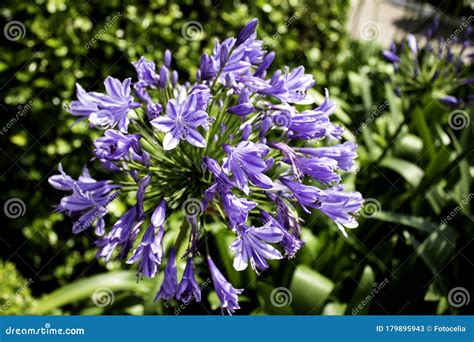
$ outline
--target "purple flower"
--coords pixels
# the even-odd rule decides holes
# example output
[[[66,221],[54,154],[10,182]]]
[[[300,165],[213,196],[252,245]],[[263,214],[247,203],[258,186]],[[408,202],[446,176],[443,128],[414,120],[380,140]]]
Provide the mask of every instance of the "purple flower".
[[[201,57],[200,64],[199,75],[198,79],[206,80],[210,80],[216,76],[219,70],[219,66],[220,61],[218,62],[215,58],[211,58],[209,55],[205,54],[204,53]]]
[[[257,206],[257,203],[246,199],[247,198],[240,198],[230,192],[221,191],[220,196],[223,207],[228,219],[230,227],[233,228],[237,226],[246,222],[249,212]]]
[[[255,111],[255,107],[253,105],[251,101],[249,101],[249,94],[248,90],[242,90],[239,96],[239,104],[234,106],[227,109],[227,112],[233,114],[241,116],[246,116],[251,113]]]
[[[166,133],[163,140],[163,146],[165,150],[169,150],[173,149],[179,144],[180,140],[186,140],[191,144],[198,147],[205,147],[206,143],[204,137],[196,129],[201,126],[208,128],[209,119],[208,114],[204,111],[205,107],[198,101],[203,98],[202,92],[192,93],[181,103],[174,99],[169,101],[166,108],[166,115],[154,119],[150,122],[158,130]]]
[[[279,70],[275,72],[275,73],[269,81],[253,76],[246,76],[239,78],[245,85],[261,94],[275,97],[281,101],[286,103],[309,104],[313,103],[314,99],[306,92],[314,85],[314,80],[312,75],[304,73],[305,69],[302,65],[290,72],[289,68],[285,66],[284,73]]]
[[[143,203],[146,190],[151,181],[151,174],[150,176],[149,174],[144,177],[138,181],[138,186],[136,198],[137,212],[138,218],[142,219],[144,216],[144,212]]]
[[[231,244],[230,248],[236,252],[233,265],[237,271],[241,271],[247,268],[249,260],[252,268],[255,272],[266,270],[268,267],[267,259],[281,259],[282,257],[281,253],[268,243],[277,243],[281,241],[283,237],[282,230],[268,222],[263,227],[250,227],[243,225],[237,228],[238,238]]]
[[[241,45],[243,43],[251,36],[255,34],[257,25],[258,25],[258,19],[254,18],[246,24],[246,25],[242,30],[237,37],[235,44],[237,46]]]
[[[445,96],[439,99],[439,102],[443,104],[452,107],[458,107],[462,101],[459,99],[453,96]]]
[[[145,57],[141,57],[138,62],[134,62],[132,63],[136,70],[139,82],[145,86],[157,86],[159,82],[159,77],[156,73],[155,69],[156,69],[155,63],[152,61],[148,62]]]
[[[281,177],[280,180],[283,184],[287,186],[298,201],[303,209],[308,213],[310,212],[307,207],[318,209],[321,204],[319,199],[320,189],[316,187],[302,184],[298,182],[293,181],[285,177]]]
[[[214,176],[215,178],[225,190],[229,189],[232,185],[231,181],[228,178],[224,171],[216,160],[213,159],[208,157],[204,157],[203,159],[203,163],[211,172]]]
[[[88,119],[91,113],[99,111],[100,109],[98,104],[101,100],[104,95],[96,92],[86,92],[80,84],[76,83],[76,96],[78,100],[72,101],[69,107],[69,112],[73,115],[78,117],[81,119]]]
[[[166,49],[164,55],[163,60],[165,65],[169,70],[171,66],[172,57],[172,55],[170,51],[170,50]]]
[[[162,240],[164,233],[164,229],[163,225],[165,218],[166,203],[163,199],[157,207],[152,215],[151,222],[143,237],[141,242],[134,252],[131,258],[126,263],[135,263],[140,262],[138,273],[138,275],[142,274],[149,278],[153,277],[156,273],[161,263],[163,255],[163,249]],[[158,229],[156,236],[155,235],[155,230]]]
[[[359,211],[363,203],[362,195],[358,192],[344,192],[341,186],[339,186],[325,190],[321,190],[319,193],[319,197],[321,204],[318,209],[332,219],[346,238],[347,234],[345,231],[345,227],[350,229],[358,227],[358,223],[354,218],[353,214]]]
[[[324,184],[337,183],[342,179],[335,171],[337,168],[338,164],[336,160],[331,158],[322,157],[322,158],[315,157],[311,158],[300,158],[299,161],[301,169],[303,173]]]
[[[96,241],[96,244],[99,248],[97,255],[98,258],[103,258],[107,263],[110,259],[113,252],[118,245],[127,246],[131,246],[135,240],[139,227],[143,221],[137,221],[137,208],[134,206],[126,212],[113,226],[110,233]],[[125,248],[122,251],[122,256],[126,255],[129,249]]]
[[[180,82],[177,71],[171,69],[172,57],[170,50],[164,52],[161,66],[143,57],[133,63],[137,76],[136,82],[107,77],[105,83],[106,93],[87,92],[77,84],[77,100],[71,104],[70,112],[79,119],[88,119],[91,127],[104,129],[105,133],[94,142],[94,157],[90,159],[109,172],[124,188],[107,181],[97,181],[90,176],[87,170],[76,181],[59,168],[60,173],[49,178],[53,187],[68,192],[57,209],[73,218],[75,234],[94,224],[98,235],[105,234],[96,241],[98,258],[108,261],[116,254],[129,263],[137,263],[137,278],[154,277],[165,262],[163,281],[155,299],[190,301],[201,301],[201,290],[197,283],[194,267],[195,256],[206,254],[214,286],[222,308],[230,314],[239,308],[238,297],[243,291],[233,287],[210,258],[211,251],[204,252],[199,247],[206,231],[206,239],[216,231],[204,229],[204,225],[214,220],[224,221],[228,229],[237,235],[230,247],[234,252],[234,268],[241,271],[250,267],[257,273],[269,268],[269,260],[294,257],[303,244],[298,213],[300,207],[308,213],[315,208],[329,217],[342,232],[357,225],[354,215],[360,208],[363,199],[358,192],[345,192],[339,186],[342,170],[354,171],[355,145],[351,143],[340,144],[343,129],[329,120],[337,108],[325,89],[325,100],[316,107],[310,91],[315,79],[300,66],[292,69],[286,66],[269,73],[276,53],[265,51],[263,41],[256,39],[258,19],[253,19],[243,28],[238,37],[215,42],[212,52],[200,58],[195,82],[188,81]],[[135,202],[107,231],[104,219],[107,204],[119,194],[118,188],[135,198]],[[187,233],[174,231],[166,238],[167,245],[184,246],[178,250],[171,248],[166,262],[164,258],[164,226],[168,211],[186,229]],[[199,201],[199,215],[182,215],[187,200]],[[178,283],[177,259],[187,260],[183,276]],[[392,45],[386,57],[398,62],[396,47]],[[439,59],[456,61],[448,47]],[[473,97],[467,92],[458,98],[463,104]],[[441,68],[433,78],[447,77]],[[474,83],[464,76],[462,84]],[[416,58],[405,46],[404,53]],[[452,103],[453,99],[443,98],[444,103]],[[259,216],[262,226],[254,226]],[[150,221],[148,227],[142,227],[146,220]],[[148,215],[151,206],[157,207]],[[456,63],[455,69],[465,64]],[[416,64],[418,72],[424,70]],[[176,231],[176,224],[169,228]]]
[[[148,102],[146,109],[146,113],[148,118],[150,121],[157,117],[161,114],[162,110],[162,105],[158,103],[156,103]]]
[[[263,59],[262,63],[259,65],[257,69],[253,75],[256,77],[265,77],[266,73],[266,71],[269,67],[273,61],[275,57],[275,53],[273,52],[269,52]]]
[[[113,191],[121,186],[112,184],[110,181],[97,181],[90,176],[88,169],[84,167],[83,172],[77,181],[74,180],[63,171],[61,164],[59,164],[60,175],[55,175],[49,178],[49,183],[58,190],[68,191],[72,191],[71,195],[62,198],[57,210],[66,214],[75,220],[72,230],[74,234],[78,234],[90,226],[97,221],[96,232],[99,236],[104,233],[104,225],[103,216],[107,213],[106,206],[117,197],[118,193]]]
[[[359,225],[353,216],[360,208],[363,202],[361,194],[357,192],[344,192],[340,186],[325,190],[322,190],[316,187],[301,184],[283,177],[279,179],[288,187],[299,202],[302,207],[306,212],[310,213],[307,207],[318,209],[332,219],[343,234],[347,237],[344,228],[355,228]]]
[[[211,275],[216,293],[220,301],[222,310],[226,310],[230,314],[234,313],[235,310],[240,308],[238,304],[238,297],[243,291],[243,289],[235,289],[224,277],[220,271],[216,266],[210,257],[208,255],[208,263],[210,270]]]
[[[151,224],[146,231],[139,245],[135,250],[131,258],[126,262],[130,264],[140,262],[140,265],[137,273],[138,277],[141,274],[149,278],[154,277],[161,263],[163,254],[162,239],[164,232],[163,226],[159,227],[158,232],[155,237],[155,228]]]
[[[383,57],[388,61],[394,64],[399,62],[400,60],[400,58],[393,52],[389,50],[384,50],[382,53]]]
[[[164,66],[163,65],[160,69],[160,78],[159,85],[161,88],[165,88],[167,86],[169,79],[169,69]]]
[[[71,103],[70,110],[71,114],[84,118],[88,118],[91,123],[94,127],[105,128],[109,128],[117,125],[121,131],[126,132],[129,124],[128,113],[131,109],[137,108],[141,105],[135,101],[131,95],[131,79],[129,78],[121,82],[117,79],[108,76],[104,82],[107,94],[96,93],[94,92],[86,93],[80,85],[77,85],[77,94],[78,100]]]
[[[197,302],[201,302],[201,291],[196,281],[194,273],[194,269],[192,257],[189,257],[187,261],[186,267],[175,298],[184,302],[188,302],[194,298]]]
[[[176,295],[178,290],[177,273],[176,262],[176,257],[175,253],[174,248],[171,248],[166,265],[164,273],[164,279],[160,289],[155,298],[155,300],[163,299],[165,300],[169,300],[173,299]]]
[[[247,194],[249,193],[249,188],[247,184],[248,179],[256,186],[267,189],[272,187],[273,183],[271,179],[263,173],[267,170],[267,165],[263,159],[268,154],[269,150],[268,146],[262,144],[258,144],[248,141],[242,141],[235,147],[227,145],[224,145],[224,149],[228,157],[224,159],[223,169],[228,173],[232,172],[232,179],[236,186]]]
[[[268,213],[262,210],[261,209],[261,214],[263,217],[265,223],[270,223],[271,225],[280,229],[283,235],[283,237],[280,243],[284,249],[287,257],[293,258],[297,252],[303,245],[303,241],[298,238],[294,235],[289,232],[289,227],[284,226],[285,223],[279,221],[273,217]]]
[[[298,151],[305,154],[321,158],[325,157],[333,159],[337,161],[337,167],[343,170],[349,171],[353,170],[354,166],[354,160],[357,156],[356,149],[356,145],[350,142],[346,142],[339,145],[323,147],[311,148],[298,148]]]
[[[217,41],[214,47],[212,56],[203,53],[200,63],[199,78],[203,80],[213,80],[219,72],[219,82],[228,85],[230,79],[238,79],[244,75],[251,75],[251,68],[260,65],[266,52],[263,49],[263,42],[255,39],[255,29],[258,21],[253,19],[241,33],[240,38],[230,38],[225,40],[221,43]]]
[[[134,134],[128,135],[116,130],[107,130],[103,137],[98,138],[94,143],[95,148],[94,153],[98,159],[103,159],[113,161],[124,159],[128,160],[130,149],[133,149],[137,154],[141,154],[141,148],[138,140],[142,137],[138,134]]]

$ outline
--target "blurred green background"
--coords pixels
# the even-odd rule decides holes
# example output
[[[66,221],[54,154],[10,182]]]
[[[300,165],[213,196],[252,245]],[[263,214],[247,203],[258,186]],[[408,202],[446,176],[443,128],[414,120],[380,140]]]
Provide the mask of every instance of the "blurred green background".
[[[448,300],[451,290],[461,286],[471,295],[474,289],[473,264],[474,217],[472,209],[474,162],[473,123],[460,130],[451,129],[448,120],[452,110],[433,99],[434,89],[426,89],[414,95],[397,97],[392,66],[382,58],[380,45],[375,41],[351,39],[347,28],[351,4],[349,0],[167,1],[92,1],[36,0],[21,2],[7,0],[0,5],[2,28],[15,19],[25,26],[20,39],[3,40],[0,54],[2,150],[1,166],[2,206],[14,197],[25,202],[24,214],[14,218],[4,215],[0,238],[0,314],[174,314],[177,308],[152,302],[161,278],[136,283],[135,270],[116,261],[107,265],[96,260],[92,234],[73,236],[69,220],[53,210],[61,195],[48,186],[47,179],[60,161],[71,175],[77,176],[89,160],[92,141],[98,136],[82,124],[69,128],[74,121],[65,109],[74,98],[75,83],[80,82],[85,88],[98,90],[107,74],[121,79],[135,76],[130,63],[143,55],[158,62],[166,48],[172,50],[181,78],[194,75],[201,53],[212,48],[214,40],[236,35],[249,18],[259,17],[259,37],[278,55],[274,65],[304,66],[317,80],[316,87],[320,97],[326,86],[339,106],[334,119],[347,128],[346,138],[359,143],[358,174],[345,180],[346,185],[361,192],[368,201],[359,218],[360,226],[345,240],[332,224],[321,216],[307,217],[303,237],[306,244],[296,258],[276,263],[258,279],[250,272],[239,273],[226,266],[225,273],[236,287],[248,283],[238,314],[458,314],[472,313],[472,301],[458,307]],[[209,288],[204,296],[203,305],[193,303],[178,313],[189,314],[218,313],[215,296]],[[458,17],[472,14],[468,3],[463,7],[454,1],[455,16],[441,22],[445,32],[454,31]],[[193,20],[203,27],[203,39],[190,41],[183,38],[182,27]],[[277,306],[271,300],[275,290],[281,287],[289,289],[290,302]],[[94,297],[101,288],[114,292],[114,302],[98,305]],[[223,238],[212,242],[222,261],[231,258],[225,247],[230,243]],[[125,205],[114,202],[111,206],[112,216],[119,216]],[[472,105],[462,110],[472,118]],[[472,66],[463,71],[472,78]],[[453,218],[446,223],[446,217],[454,212]],[[419,19],[420,27],[429,22]]]

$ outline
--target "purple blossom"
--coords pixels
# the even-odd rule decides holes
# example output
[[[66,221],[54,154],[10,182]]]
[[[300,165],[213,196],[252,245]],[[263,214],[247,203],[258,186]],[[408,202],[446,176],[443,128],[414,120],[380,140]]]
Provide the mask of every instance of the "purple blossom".
[[[356,149],[356,144],[349,142],[345,142],[345,143],[338,145],[324,147],[310,148],[299,148],[298,151],[305,154],[321,158],[325,157],[333,159],[337,161],[337,167],[343,170],[350,171],[354,168],[354,160],[357,156]]]
[[[285,251],[286,257],[293,258],[298,251],[303,245],[303,241],[298,238],[294,235],[289,232],[290,227],[285,227],[284,222],[278,220],[273,217],[268,213],[262,210],[261,209],[261,214],[265,222],[271,224],[271,225],[280,229],[283,235],[283,237],[280,242]]]
[[[92,92],[88,93],[79,85],[77,85],[77,96],[78,100],[71,103],[70,109],[70,113],[81,118],[88,118],[93,126],[101,128],[105,127],[110,128],[117,125],[121,131],[126,132],[130,121],[127,116],[129,111],[140,106],[131,95],[131,79],[129,78],[121,82],[117,79],[108,76],[104,82],[107,94],[104,94]]]
[[[268,266],[267,260],[281,259],[282,257],[281,253],[274,247],[268,243],[277,243],[281,241],[283,237],[283,234],[280,228],[274,226],[270,221],[261,227],[251,227],[243,225],[237,228],[238,238],[231,244],[230,248],[236,252],[233,265],[238,272],[246,269],[249,261],[253,270],[256,272],[266,270]]]
[[[216,266],[210,257],[208,257],[208,263],[215,290],[218,297],[220,301],[222,310],[226,310],[230,314],[234,313],[235,309],[240,309],[238,302],[238,297],[243,291],[243,289],[235,289],[224,277],[220,271]]]
[[[158,228],[158,232],[155,237],[155,228],[151,224],[146,231],[139,245],[135,250],[131,258],[126,262],[131,264],[141,262],[137,273],[138,277],[141,274],[149,278],[154,277],[161,263],[163,254],[162,239],[164,232],[163,226]]]
[[[341,186],[338,186],[333,188],[319,191],[319,197],[321,204],[318,209],[329,217],[334,221],[345,237],[347,237],[347,233],[345,231],[345,227],[350,229],[358,227],[358,223],[353,215],[359,211],[363,203],[362,195],[358,192],[344,192]]]
[[[163,255],[163,248],[162,241],[164,233],[164,229],[163,224],[165,220],[166,201],[161,201],[154,211],[151,218],[151,222],[143,237],[141,242],[134,252],[131,258],[126,263],[134,263],[141,262],[137,273],[144,275],[149,278],[152,278],[156,273],[161,263]],[[157,228],[158,232],[154,235]]]
[[[249,94],[248,90],[243,89],[245,90],[242,90],[239,96],[239,104],[234,106],[227,109],[227,112],[233,114],[241,116],[245,116],[255,111],[255,107],[253,105],[251,101],[249,101]]]
[[[335,110],[335,103],[329,99],[329,95],[326,89],[325,99],[322,104],[312,110],[306,110],[300,113],[288,112],[289,120],[288,128],[291,133],[291,139],[302,139],[304,140],[328,138],[332,140],[339,140],[343,132],[342,128],[331,123],[329,117]],[[284,110],[285,107],[281,108]]]
[[[255,34],[257,25],[258,25],[258,19],[254,18],[246,24],[246,25],[239,34],[236,39],[235,45],[238,46],[245,42],[249,37]]]
[[[126,212],[113,226],[110,232],[105,236],[97,240],[96,244],[99,248],[97,255],[98,258],[103,258],[107,263],[110,259],[113,252],[119,245],[124,246],[130,246],[134,243],[139,227],[143,221],[137,221],[137,208],[134,206]],[[122,256],[128,252],[129,248],[125,248],[122,253]]]
[[[117,197],[118,193],[113,191],[121,187],[108,181],[97,181],[90,176],[88,169],[84,167],[83,172],[77,181],[73,179],[63,171],[61,163],[59,166],[60,175],[54,175],[49,178],[49,182],[55,189],[66,191],[72,191],[71,195],[63,197],[57,209],[75,220],[72,230],[75,235],[85,230],[97,221],[96,228],[96,233],[102,236],[104,227],[103,216],[107,213],[106,206]]]
[[[223,169],[228,173],[232,172],[232,179],[236,186],[248,194],[249,190],[247,183],[249,179],[256,186],[267,189],[272,187],[273,183],[271,179],[263,173],[267,170],[267,165],[263,159],[268,154],[269,150],[268,146],[262,144],[258,144],[248,141],[242,141],[235,147],[227,145],[224,145],[224,149],[228,157],[224,159]]]
[[[176,258],[175,252],[174,248],[171,248],[166,265],[164,273],[164,279],[160,289],[155,298],[155,300],[163,299],[168,301],[172,299],[176,296],[178,289],[177,275]]]
[[[338,166],[337,160],[331,158],[321,157],[323,158],[316,157],[311,158],[300,158],[299,161],[300,166],[303,173],[324,184],[338,183],[342,179],[335,171]]]
[[[103,159],[111,161],[115,161],[123,159],[127,159],[128,160],[130,149],[133,149],[137,154],[141,154],[141,148],[138,140],[142,137],[138,134],[133,134],[127,135],[119,131],[113,130],[107,130],[103,137],[98,138],[94,143],[95,148],[94,153],[101,161]]]
[[[156,73],[155,69],[156,69],[155,63],[152,61],[148,62],[145,57],[141,57],[138,62],[134,62],[132,63],[137,73],[138,79],[140,83],[146,86],[157,86],[159,82],[159,77]]]
[[[309,213],[311,213],[307,207],[318,209],[321,205],[319,198],[320,193],[320,189],[316,187],[302,184],[298,182],[293,181],[285,177],[281,177],[280,181],[289,188],[291,192],[301,205],[302,209]]]
[[[450,106],[455,108],[459,106],[462,101],[459,99],[453,96],[445,96],[439,99],[440,103],[444,104],[445,105]]]
[[[233,228],[241,224],[245,223],[250,212],[253,209],[257,206],[257,203],[246,199],[247,198],[240,198],[230,192],[221,191],[220,197],[223,207],[228,219],[230,227]]]
[[[150,176],[149,174],[144,177],[138,181],[138,187],[136,196],[136,200],[137,212],[138,218],[142,219],[144,216],[144,210],[143,205],[145,193],[147,188],[151,181],[151,174]]]
[[[399,62],[400,60],[400,58],[393,52],[389,50],[384,50],[382,53],[383,57],[388,61],[394,64]]]
[[[169,70],[171,66],[172,57],[172,55],[170,51],[170,50],[166,49],[164,55],[163,60],[165,65]]]
[[[202,301],[201,300],[201,290],[199,286],[196,281],[194,273],[194,267],[192,257],[188,257],[186,267],[177,291],[176,298],[184,302],[188,302],[193,299],[194,299],[198,302]]]
[[[209,121],[209,115],[204,111],[206,107],[199,103],[204,97],[203,93],[208,94],[208,91],[200,91],[196,93],[192,93],[181,103],[174,99],[169,101],[166,108],[166,115],[153,119],[150,123],[158,130],[166,133],[163,140],[163,149],[170,150],[176,148],[181,140],[186,140],[191,144],[198,147],[205,147],[206,143],[204,137],[198,132],[197,128],[202,126],[207,129]]]
[[[274,52],[270,52],[264,56],[262,63],[258,66],[258,67],[253,76],[258,77],[264,78],[267,70],[273,61],[275,57],[275,53]]]
[[[281,101],[286,103],[309,104],[313,103],[314,99],[306,92],[314,85],[314,80],[312,75],[304,73],[305,69],[301,66],[291,71],[286,66],[283,73],[279,70],[274,74],[270,80],[263,80],[254,76],[249,76],[241,77],[240,80],[252,89],[263,95],[273,96]]]

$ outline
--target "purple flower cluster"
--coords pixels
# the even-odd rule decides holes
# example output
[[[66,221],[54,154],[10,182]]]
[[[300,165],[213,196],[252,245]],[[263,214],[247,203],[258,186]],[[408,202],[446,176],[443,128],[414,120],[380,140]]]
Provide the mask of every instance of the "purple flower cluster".
[[[438,29],[439,21],[435,20],[425,35],[424,40],[416,37],[412,34],[408,34],[406,38],[398,44],[393,42],[388,49],[382,52],[384,59],[393,65],[395,73],[393,82],[396,86],[397,95],[412,96],[418,100],[422,94],[427,92],[442,104],[453,108],[457,108],[465,106],[474,100],[471,86],[474,81],[470,72],[474,55],[472,51],[472,36],[474,32],[472,25],[468,24],[460,30],[460,34],[452,35],[446,39],[435,39],[434,34]]]
[[[295,257],[302,244],[299,212],[308,215],[318,211],[328,217],[347,236],[346,228],[357,228],[356,214],[364,201],[360,193],[344,191],[341,173],[353,171],[357,147],[351,142],[340,143],[343,128],[332,123],[330,117],[336,106],[327,93],[323,103],[315,105],[311,90],[314,78],[301,67],[269,71],[276,54],[264,50],[262,41],[256,39],[257,19],[249,21],[238,36],[216,43],[212,54],[202,54],[195,82],[180,84],[177,70],[172,70],[172,54],[166,50],[161,67],[143,57],[134,64],[138,80],[120,81],[109,76],[105,81],[106,94],[86,91],[77,84],[77,100],[71,104],[70,112],[80,119],[88,120],[91,127],[106,130],[94,143],[94,157],[117,181],[95,181],[87,171],[76,181],[59,168],[60,174],[50,177],[51,185],[60,190],[73,192],[61,200],[58,210],[74,219],[73,232],[78,233],[96,223],[98,257],[108,262],[115,254],[131,264],[138,264],[138,277],[153,277],[163,268],[163,282],[156,296],[157,300],[201,301],[200,274],[203,270],[200,254],[207,254],[207,266],[221,307],[230,314],[239,308],[238,297],[244,290],[233,288],[208,254],[207,238],[213,233],[207,225],[220,216],[235,239],[229,247],[234,253],[233,265],[236,271],[244,271],[249,265],[257,274],[268,269],[272,260]],[[109,230],[105,229],[106,206],[118,195],[119,190],[136,201]],[[169,223],[170,218],[181,222],[179,231],[173,232]]]

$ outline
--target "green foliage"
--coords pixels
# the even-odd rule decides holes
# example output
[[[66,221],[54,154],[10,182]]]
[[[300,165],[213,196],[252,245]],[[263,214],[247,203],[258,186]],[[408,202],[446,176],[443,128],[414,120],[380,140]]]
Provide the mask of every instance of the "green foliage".
[[[30,287],[35,281],[32,279],[25,280],[17,271],[13,263],[0,261],[0,282],[1,286],[0,295],[0,314],[7,315],[30,314],[34,312],[34,307],[37,305],[31,295]]]

